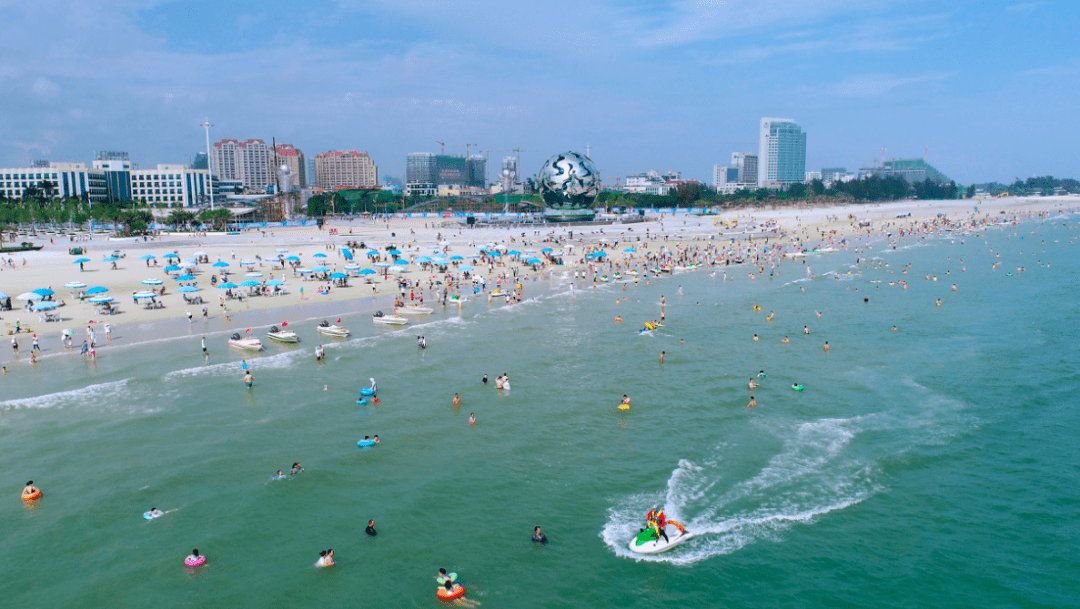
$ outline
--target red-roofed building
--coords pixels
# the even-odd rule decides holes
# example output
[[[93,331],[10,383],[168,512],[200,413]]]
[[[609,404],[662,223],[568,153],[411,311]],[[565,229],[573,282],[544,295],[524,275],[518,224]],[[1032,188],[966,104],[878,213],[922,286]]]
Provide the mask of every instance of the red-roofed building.
[[[319,187],[331,190],[341,187],[369,187],[378,185],[378,173],[377,166],[365,151],[346,150],[344,151],[329,151],[317,154],[315,158],[317,181]]]
[[[302,151],[289,144],[276,144],[277,163],[279,166],[286,165],[290,167],[293,177],[293,183],[299,186],[303,187],[308,185],[308,179],[305,157]]]

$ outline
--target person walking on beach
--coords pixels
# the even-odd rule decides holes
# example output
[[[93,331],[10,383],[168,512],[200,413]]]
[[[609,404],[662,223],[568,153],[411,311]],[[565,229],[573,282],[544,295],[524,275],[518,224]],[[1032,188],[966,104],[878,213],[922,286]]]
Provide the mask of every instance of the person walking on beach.
[[[203,353],[205,354],[208,352],[205,340],[205,336],[204,335],[201,339],[201,348]]]
[[[253,384],[253,377],[250,372],[247,372],[244,377],[244,382],[246,387],[248,388],[252,388]]]
[[[15,357],[17,358],[19,353],[19,345],[17,339],[13,336],[11,342]]]
[[[35,332],[32,336],[32,344],[31,353],[33,354],[34,350],[40,352],[39,340]]]

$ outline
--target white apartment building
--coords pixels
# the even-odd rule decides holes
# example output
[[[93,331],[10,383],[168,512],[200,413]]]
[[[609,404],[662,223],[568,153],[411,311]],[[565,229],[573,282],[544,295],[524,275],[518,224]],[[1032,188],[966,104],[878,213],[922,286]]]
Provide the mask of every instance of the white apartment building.
[[[261,139],[248,139],[243,142],[233,139],[224,139],[213,144],[210,159],[211,169],[215,177],[224,181],[232,181],[239,180],[247,189],[262,190],[275,182],[273,162],[273,150]]]
[[[181,164],[158,164],[155,169],[139,169],[131,170],[131,198],[149,203],[164,203],[171,207],[187,207],[209,203],[209,169],[191,169]]]
[[[26,189],[31,186],[41,189],[44,182],[51,186],[51,192],[47,194],[53,197],[73,197],[86,198],[92,201],[104,201],[109,197],[104,170],[88,168],[84,163],[49,163],[46,167],[0,168],[0,193],[9,198],[21,198]]]

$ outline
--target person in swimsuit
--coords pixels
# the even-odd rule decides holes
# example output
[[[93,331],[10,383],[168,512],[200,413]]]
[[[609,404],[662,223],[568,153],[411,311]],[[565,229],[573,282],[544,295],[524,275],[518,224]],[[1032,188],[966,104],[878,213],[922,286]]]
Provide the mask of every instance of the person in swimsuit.
[[[30,496],[41,491],[37,488],[33,485],[33,480],[29,480],[21,494],[25,497]]]
[[[295,475],[303,471],[303,468],[300,462],[294,462],[290,471],[290,475]]]
[[[485,386],[488,382],[488,375],[486,374],[484,374],[482,380],[482,382]]]
[[[625,393],[620,404],[620,405],[624,405],[628,407],[631,405],[631,400]]]
[[[247,388],[251,388],[253,385],[253,377],[249,371],[244,377],[244,382]]]
[[[470,415],[468,423],[470,425],[474,425],[476,422],[476,418],[474,413],[470,413]]]
[[[750,401],[747,406],[747,408],[752,408],[757,406],[757,403],[754,397],[755,396],[750,396]]]
[[[784,344],[789,344],[790,341],[787,335],[782,340],[781,342]]]
[[[162,511],[157,509],[156,507],[152,507],[150,511],[148,512],[150,517],[152,518],[156,518],[164,515],[166,513]]]
[[[545,534],[541,531],[541,527],[538,526],[534,527],[534,532],[532,536],[532,542],[543,545],[549,542]]]
[[[367,527],[365,529],[365,533],[370,536],[377,536],[377,532],[374,526],[375,522],[372,518],[368,523]]]
[[[459,394],[455,393],[454,397],[452,401],[452,405],[456,406],[460,406],[461,402],[461,400]]]
[[[751,377],[749,381],[748,387],[752,390],[753,389],[760,386],[760,384],[756,382],[755,382],[754,378]]]

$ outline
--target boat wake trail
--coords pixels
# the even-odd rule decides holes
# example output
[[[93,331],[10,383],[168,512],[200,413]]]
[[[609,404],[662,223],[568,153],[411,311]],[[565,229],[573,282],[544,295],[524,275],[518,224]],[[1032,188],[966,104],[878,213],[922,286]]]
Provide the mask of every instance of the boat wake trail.
[[[725,453],[736,449],[722,444],[712,461],[697,463],[683,458],[672,473],[664,492],[634,495],[614,500],[601,536],[617,555],[642,560],[688,565],[716,555],[728,554],[756,541],[776,538],[786,529],[801,524],[810,524],[821,515],[859,503],[881,489],[874,479],[875,465],[865,461],[849,449],[850,442],[861,429],[860,419],[824,419],[803,423],[777,424],[788,427],[775,430],[784,441],[783,448],[747,479],[729,480],[732,467],[725,462]],[[669,518],[683,523],[694,538],[672,551],[658,555],[642,555],[631,552],[626,545],[643,525],[644,516],[653,504],[663,505]]]

